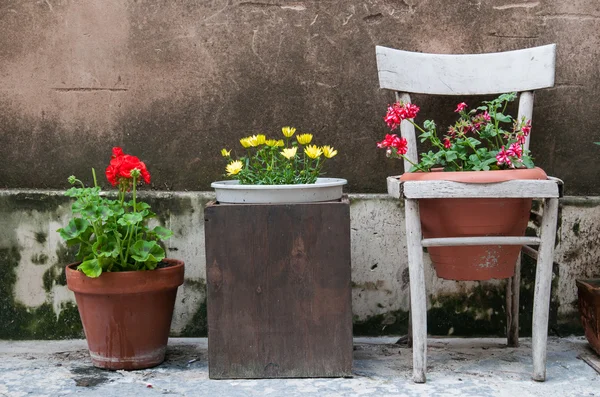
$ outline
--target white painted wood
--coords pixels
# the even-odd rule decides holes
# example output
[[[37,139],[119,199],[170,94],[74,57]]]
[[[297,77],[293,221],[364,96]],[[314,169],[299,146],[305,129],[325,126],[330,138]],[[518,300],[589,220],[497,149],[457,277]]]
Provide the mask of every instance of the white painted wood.
[[[398,188],[404,197],[413,199],[432,198],[544,198],[559,197],[559,191],[557,183],[551,180],[514,180],[499,183],[481,184],[472,184],[447,181],[410,181],[402,182],[403,186]]]
[[[557,223],[558,213],[558,199],[557,198],[546,199],[543,211],[543,220],[540,233],[541,241],[538,251],[534,297],[532,337],[533,365],[533,373],[532,378],[537,381],[544,381],[546,377],[546,361],[548,329],[549,307],[550,303],[553,259],[553,253]]]
[[[510,347],[519,347],[519,319],[520,297],[521,254],[519,256],[515,268],[515,275],[507,280],[507,290],[506,299],[507,303],[506,307],[507,319],[507,345]]]
[[[538,259],[538,251],[535,249],[528,246],[523,246],[522,248],[522,252],[532,258],[536,260]]]
[[[389,195],[394,198],[400,198],[402,197],[401,190],[401,184],[399,180],[399,176],[391,176],[387,177],[387,189],[388,195]]]
[[[527,91],[521,93],[519,97],[519,104],[517,120],[520,121],[524,116],[526,120],[532,120],[533,109],[534,99],[534,93],[531,91]],[[530,144],[531,134],[526,137],[526,139],[524,146],[525,149],[528,149]]]
[[[427,322],[427,315],[425,282],[423,260],[423,252],[421,244],[422,236],[418,201],[414,200],[406,200],[405,205],[407,248],[410,283],[410,297],[412,324],[413,352],[413,380],[417,383],[424,383],[426,379]]]
[[[400,126],[401,136],[407,140],[407,152],[404,156],[417,165],[418,162],[418,155],[417,150],[415,129],[414,125],[407,120],[403,120]],[[409,93],[404,93],[396,92],[396,100],[405,103],[411,103],[411,99]],[[404,172],[409,172],[412,166],[410,162],[405,159],[403,160],[404,168]]]
[[[522,237],[506,236],[490,236],[488,237],[463,237],[441,238],[435,238],[423,239],[420,244],[424,247],[462,246],[496,245],[523,245],[527,244],[532,245],[536,245],[540,243],[540,238],[526,236]]]
[[[467,95],[530,91],[554,86],[555,72],[555,44],[513,51],[494,53],[456,55],[415,53],[378,46],[376,50],[380,87],[402,92],[444,95]]]

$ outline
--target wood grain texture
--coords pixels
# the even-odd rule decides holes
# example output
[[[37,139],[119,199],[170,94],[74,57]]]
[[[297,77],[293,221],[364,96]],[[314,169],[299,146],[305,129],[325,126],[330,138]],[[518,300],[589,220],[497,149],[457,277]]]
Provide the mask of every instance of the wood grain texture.
[[[510,347],[519,347],[519,319],[520,297],[521,264],[521,256],[520,254],[515,267],[515,275],[511,278],[507,279],[506,292],[507,338],[507,345]]]
[[[548,329],[549,309],[551,294],[553,255],[558,216],[558,199],[554,198],[545,200],[543,212],[543,219],[540,232],[541,243],[538,250],[534,296],[532,336],[533,368],[532,379],[538,381],[545,381],[546,375],[546,361]]]
[[[557,182],[553,180],[515,180],[497,183],[483,183],[471,184],[439,180],[441,181],[409,181],[403,182],[401,186],[394,190],[401,194],[406,198],[416,199],[439,198],[550,198],[559,197],[559,187]],[[393,185],[394,182],[388,179],[388,183]]]
[[[416,138],[415,127],[410,121],[406,120],[402,120],[400,127],[401,136],[407,140],[407,152],[405,155],[406,159],[403,159],[404,172],[409,172],[412,166],[413,165],[409,162],[418,163],[418,155],[416,142]],[[409,94],[407,93],[396,92],[396,100],[405,103],[411,103],[411,99]]]
[[[232,378],[327,377],[351,376],[352,362],[352,328],[349,203],[344,200],[340,202],[271,205],[249,204],[230,205],[212,204],[205,208],[209,346],[209,374],[212,379]]]
[[[496,53],[458,55],[417,53],[377,46],[376,51],[380,87],[402,92],[442,95],[477,95],[529,91],[553,86],[555,74],[555,44],[519,50]]]
[[[423,250],[421,244],[422,235],[419,211],[418,200],[406,200],[405,206],[407,249],[410,283],[410,305],[412,336],[413,362],[413,381],[416,383],[425,383],[426,379],[427,357],[427,300],[424,273],[423,260]]]

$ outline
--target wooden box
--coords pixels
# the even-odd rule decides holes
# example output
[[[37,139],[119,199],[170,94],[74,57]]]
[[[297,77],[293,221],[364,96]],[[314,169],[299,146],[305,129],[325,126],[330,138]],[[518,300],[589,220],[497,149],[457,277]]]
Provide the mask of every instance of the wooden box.
[[[582,324],[584,328],[585,335],[592,348],[600,355],[600,279],[589,279],[585,280],[575,280],[578,288],[578,303]]]
[[[240,378],[337,377],[352,376],[352,328],[349,203],[344,199],[336,202],[301,204],[227,204],[209,203],[205,210],[205,239],[206,243],[209,358],[209,377],[213,379]]]

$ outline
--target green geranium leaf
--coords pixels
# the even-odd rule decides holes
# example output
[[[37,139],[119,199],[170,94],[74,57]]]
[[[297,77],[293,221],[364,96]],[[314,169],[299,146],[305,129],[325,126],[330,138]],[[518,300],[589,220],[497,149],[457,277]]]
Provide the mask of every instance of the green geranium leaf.
[[[89,277],[94,278],[95,278],[100,276],[102,272],[102,268],[99,263],[97,259],[91,259],[83,262],[78,266],[78,270],[80,270]]]
[[[111,235],[102,235],[97,238],[95,243],[93,244],[92,249],[96,256],[108,258],[108,257],[117,258],[120,252],[120,248],[115,237]]]
[[[454,151],[446,151],[445,154],[446,161],[450,162],[457,159],[457,153]]]
[[[157,226],[151,231],[161,240],[165,240],[169,238],[173,235],[173,232],[170,230],[161,226]]]
[[[120,219],[119,217],[118,223],[123,226],[131,225],[135,225],[142,221],[144,216],[140,213],[126,213],[128,214],[124,214]]]
[[[86,231],[90,225],[87,221],[81,218],[73,218],[66,227],[57,230],[63,239],[67,240],[67,241],[71,240],[76,239],[83,235]]]
[[[161,261],[165,256],[164,250],[154,241],[147,241],[139,240],[130,248],[131,256],[135,261],[147,263],[151,261],[155,263]]]
[[[498,112],[495,116],[495,119],[501,122],[503,122],[507,123],[512,121],[512,117]]]
[[[137,202],[136,205],[136,211],[140,211],[139,212],[150,209],[151,207],[150,205],[144,202]]]
[[[534,164],[530,156],[524,156],[522,157],[523,163],[527,168],[534,168]]]

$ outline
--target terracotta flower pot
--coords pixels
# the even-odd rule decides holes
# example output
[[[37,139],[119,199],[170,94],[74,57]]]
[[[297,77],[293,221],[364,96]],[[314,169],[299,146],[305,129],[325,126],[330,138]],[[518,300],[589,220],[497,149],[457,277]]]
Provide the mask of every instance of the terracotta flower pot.
[[[600,355],[600,279],[589,279],[587,280],[575,280],[578,288],[578,304],[581,317],[581,321],[585,331],[585,335],[592,348]]]
[[[419,201],[423,238],[498,236],[523,236],[527,226],[532,199],[425,199]],[[500,279],[512,277],[520,250],[520,246],[496,246],[429,247],[428,251],[439,278],[457,280],[486,280],[494,278]],[[407,173],[401,176],[401,181],[443,180],[468,183],[495,183],[518,179],[546,179],[547,175],[539,168],[510,170],[453,172]]]
[[[93,365],[97,367],[115,370],[123,369],[128,370],[148,368],[160,364],[164,359],[175,301],[178,286],[182,284],[184,279],[184,263],[178,260],[164,259],[171,266],[150,271],[138,271],[103,273],[97,278],[90,278],[76,270],[77,263],[68,265],[66,271],[68,288],[74,292],[85,333]]]

